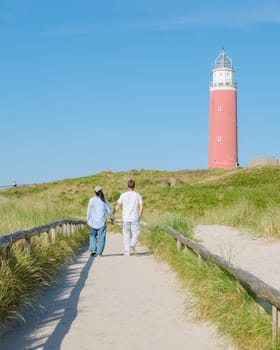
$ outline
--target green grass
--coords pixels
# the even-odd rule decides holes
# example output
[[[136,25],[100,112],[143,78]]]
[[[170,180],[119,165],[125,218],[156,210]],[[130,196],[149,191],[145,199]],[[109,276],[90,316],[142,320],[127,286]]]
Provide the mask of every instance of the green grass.
[[[170,226],[192,238],[191,224],[186,220],[181,220],[175,217],[171,217],[162,222],[151,230],[144,230],[142,237],[143,242],[149,247],[155,256],[169,263],[176,272],[183,285],[192,292],[192,300],[187,300],[187,303],[192,303],[192,310],[195,310],[196,316],[200,319],[210,320],[216,324],[220,333],[224,335],[230,335],[240,350],[272,350],[271,315],[259,307],[254,300],[233,277],[210,262],[199,263],[196,254],[190,251],[177,250],[175,241],[170,234],[165,231],[163,227]],[[280,349],[280,345],[276,344],[274,349]]]
[[[171,172],[148,170],[136,170],[115,173],[107,171],[94,175],[75,179],[70,179],[25,187],[0,191],[0,212],[1,220],[0,235],[34,227],[58,220],[70,218],[85,218],[88,201],[93,194],[93,189],[97,184],[101,184],[112,208],[121,192],[125,191],[128,178],[133,177],[136,182],[136,190],[142,194],[145,208],[143,221],[157,228],[150,235],[147,231],[143,237],[156,255],[170,263],[182,280],[191,289],[197,300],[198,316],[214,321],[218,326],[221,333],[229,334],[234,338],[240,349],[269,349],[271,345],[271,316],[262,311],[253,300],[234,279],[210,264],[198,265],[197,260],[192,254],[185,255],[175,249],[176,245],[170,235],[162,230],[162,225],[170,225],[183,233],[187,231],[190,235],[195,224],[222,224],[243,229],[253,235],[280,239],[280,167],[264,167],[230,170],[232,171],[212,169]],[[58,266],[70,257],[76,249],[88,239],[86,231],[74,250],[69,242],[60,242],[63,252],[68,252],[61,261],[56,255],[56,249],[48,248],[41,252],[35,248],[30,256],[23,255],[20,249],[16,256],[7,263],[1,262],[0,303],[0,320],[8,313],[12,316],[20,303],[31,300],[34,291],[34,287],[49,283],[55,274],[54,266]],[[118,213],[117,219],[122,215]],[[51,255],[48,249],[52,249]],[[49,256],[51,261],[47,262]]]
[[[27,229],[31,227],[55,220],[84,217],[88,201],[96,184],[101,184],[112,207],[119,196],[126,188],[126,182],[129,177],[133,177],[136,181],[136,189],[142,194],[146,209],[144,215],[147,222],[168,213],[190,218],[195,223],[223,224],[246,229],[257,235],[279,238],[280,234],[279,206],[280,200],[280,167],[266,167],[264,168],[252,168],[229,171],[212,169],[208,170],[165,172],[146,170],[115,173],[105,172],[95,175],[76,179],[72,179],[14,189],[0,191],[0,213],[2,220],[0,230],[1,235],[22,229]]]
[[[32,247],[30,255],[24,252],[24,248],[21,242],[14,244],[12,254],[8,260],[1,260],[0,269],[0,323],[7,318],[12,318],[18,315],[18,310],[21,305],[32,302],[34,295],[39,291],[41,286],[49,285],[53,281],[57,271],[65,262],[69,262],[74,253],[79,249],[81,245],[88,241],[88,236],[85,229],[76,232],[71,235],[57,237],[56,242],[46,244],[44,239],[32,239]]]

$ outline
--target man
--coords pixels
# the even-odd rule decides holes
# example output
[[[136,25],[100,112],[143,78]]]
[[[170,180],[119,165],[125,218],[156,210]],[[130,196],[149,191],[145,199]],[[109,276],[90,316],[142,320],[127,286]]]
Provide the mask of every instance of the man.
[[[120,195],[120,198],[118,199],[117,204],[113,211],[113,215],[122,206],[123,235],[124,251],[124,255],[129,255],[131,254],[136,255],[136,246],[139,234],[140,234],[140,219],[143,213],[143,206],[142,199],[141,195],[134,190],[135,186],[134,180],[130,179],[128,182],[128,190]],[[130,237],[132,232],[132,238]]]

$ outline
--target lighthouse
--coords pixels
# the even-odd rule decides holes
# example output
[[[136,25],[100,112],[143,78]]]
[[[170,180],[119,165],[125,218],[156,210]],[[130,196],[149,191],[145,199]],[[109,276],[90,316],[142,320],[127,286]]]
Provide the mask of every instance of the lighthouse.
[[[213,74],[212,81],[210,85],[210,104],[209,123],[208,158],[208,168],[215,168],[230,169],[238,166],[238,155],[237,132],[237,86],[234,80],[234,69],[231,58],[227,55],[223,48],[217,58],[216,58],[212,72]]]

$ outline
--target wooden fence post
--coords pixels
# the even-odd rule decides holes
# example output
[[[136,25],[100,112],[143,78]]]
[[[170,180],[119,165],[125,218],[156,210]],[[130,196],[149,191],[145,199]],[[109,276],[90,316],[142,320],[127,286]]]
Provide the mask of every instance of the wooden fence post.
[[[12,254],[13,247],[13,243],[18,241],[22,241],[23,245],[23,250],[28,253],[30,253],[32,248],[32,243],[34,239],[37,240],[39,239],[42,244],[45,240],[46,245],[51,242],[55,242],[57,238],[57,235],[62,235],[64,234],[69,235],[84,227],[86,224],[86,220],[59,220],[42,226],[36,227],[30,230],[19,231],[2,237],[0,237],[0,260],[9,259]]]
[[[272,339],[273,343],[275,343],[279,334],[280,324],[280,311],[276,306],[272,305]]]
[[[203,265],[203,259],[201,255],[199,254],[197,254],[198,259],[198,263],[200,266]]]
[[[11,248],[13,247],[9,246],[7,247],[6,248],[6,259],[9,259],[11,255]]]
[[[48,243],[49,243],[50,239],[49,235],[49,231],[47,231],[43,233],[45,238],[45,242]]]
[[[177,246],[177,250],[181,250],[183,245],[181,244],[180,240],[177,240],[176,244]]]
[[[55,228],[51,228],[50,231],[51,241],[54,242],[55,242],[56,238],[56,229]]]
[[[261,300],[268,303],[272,306],[272,336],[273,350],[280,339],[280,291],[268,285],[257,277],[239,268],[228,262],[223,258],[208,251],[204,246],[199,244],[184,236],[179,232],[175,230],[171,227],[167,227],[166,230],[176,239],[178,248],[178,239],[184,247],[186,246],[197,254],[198,264],[201,265],[206,261],[210,261],[236,278],[236,279],[246,290],[249,289]]]
[[[25,250],[27,254],[30,254],[31,250],[31,237],[26,237],[25,240]]]

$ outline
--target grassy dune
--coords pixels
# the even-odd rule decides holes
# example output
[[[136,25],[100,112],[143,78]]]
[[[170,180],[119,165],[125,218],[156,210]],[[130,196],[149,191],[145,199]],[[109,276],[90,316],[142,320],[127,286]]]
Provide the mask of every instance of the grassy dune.
[[[218,170],[204,170],[169,172],[146,170],[114,173],[110,172],[103,172],[96,175],[19,188],[0,191],[0,211],[1,219],[0,235],[46,223],[57,219],[85,217],[87,204],[96,184],[101,184],[111,205],[115,203],[120,193],[126,189],[126,182],[129,177],[133,177],[136,181],[137,190],[142,194],[145,205],[144,221],[157,223],[164,214],[175,214],[183,218],[188,218],[194,223],[223,224],[246,229],[257,235],[280,237],[280,167],[263,167],[265,168],[240,169],[232,171]]]
[[[145,229],[142,233],[142,240],[151,250],[156,257],[169,263],[177,275],[183,286],[192,292],[192,297],[190,298],[188,292],[186,298],[186,308],[190,308],[194,311],[197,318],[212,322],[217,325],[218,331],[225,336],[230,335],[238,349],[245,350],[271,350],[272,346],[271,315],[267,312],[259,307],[252,296],[245,291],[243,287],[233,277],[210,262],[199,263],[196,254],[189,252],[186,254],[181,250],[177,250],[174,240],[169,233],[164,230],[164,226],[172,226],[192,239],[192,223],[175,215],[172,215],[163,219],[160,225],[154,226],[151,232]],[[275,344],[273,350],[280,349],[280,344]]]
[[[229,276],[212,266],[198,266],[195,258],[187,257],[174,249],[174,243],[162,229],[162,225],[169,223],[183,233],[191,235],[193,224],[223,224],[247,230],[253,235],[280,238],[280,167],[266,167],[230,170],[201,170],[170,172],[147,170],[132,170],[128,172],[104,172],[94,175],[75,179],[71,179],[19,188],[0,190],[0,213],[1,219],[0,236],[22,229],[26,229],[60,219],[73,218],[84,218],[88,202],[93,193],[93,189],[97,184],[101,184],[112,207],[122,191],[126,190],[127,179],[131,177],[136,180],[136,190],[142,194],[145,206],[143,221],[152,224],[155,228],[153,232],[143,230],[142,238],[155,254],[172,265],[182,280],[194,293],[199,317],[209,319],[218,324],[221,333],[229,334],[234,338],[240,349],[271,349],[271,317],[259,308],[251,297]],[[10,305],[11,312],[16,312],[18,304],[15,303],[16,298],[7,301],[7,297],[11,298],[12,290],[24,291],[24,295],[19,301],[29,300],[34,286],[39,283],[48,283],[53,268],[51,264],[47,269],[38,273],[46,263],[41,265],[48,255],[56,252],[38,254],[38,250],[34,249],[35,257],[19,258],[19,252],[16,260],[10,261],[10,265],[2,263],[1,267],[0,298],[0,310],[2,319],[8,312],[5,305]],[[77,248],[87,240],[86,229],[75,242],[60,242],[63,251],[68,252],[64,258],[69,258]],[[35,277],[28,281],[17,280],[14,276],[28,276],[29,273],[16,272],[24,267],[26,271],[34,269]],[[10,284],[5,282],[6,277]],[[64,248],[65,243],[69,249]]]

